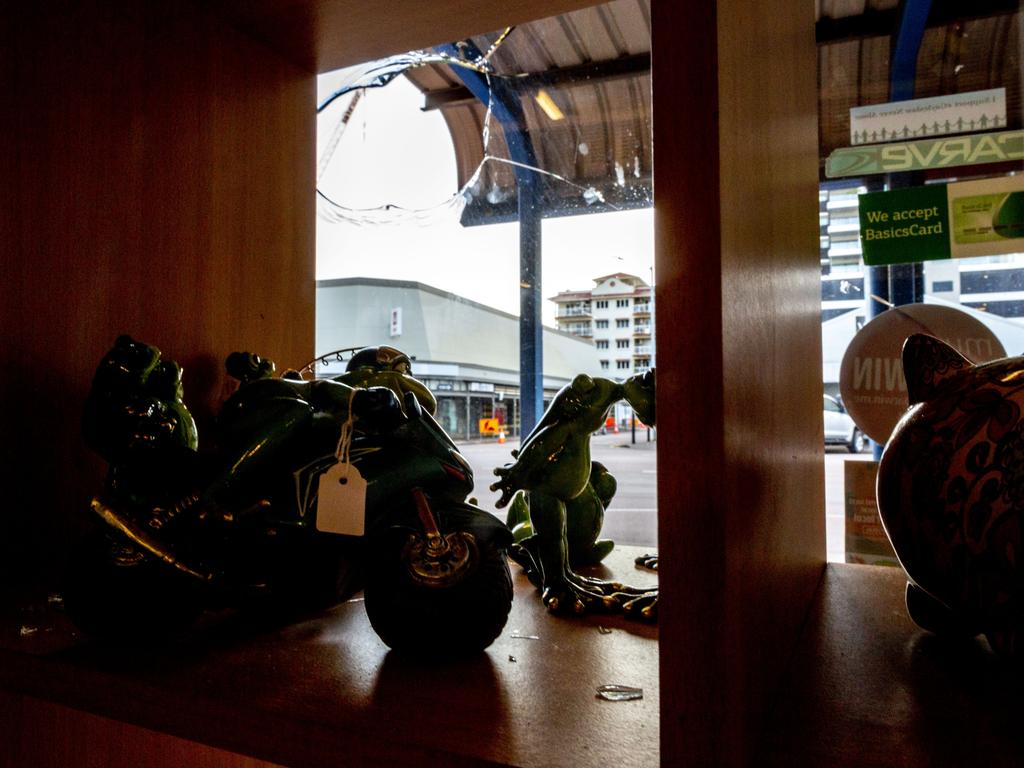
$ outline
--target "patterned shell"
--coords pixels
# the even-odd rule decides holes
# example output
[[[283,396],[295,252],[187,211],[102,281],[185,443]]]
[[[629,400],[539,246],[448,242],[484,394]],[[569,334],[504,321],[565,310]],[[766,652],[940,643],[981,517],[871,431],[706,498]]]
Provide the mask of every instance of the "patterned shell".
[[[911,581],[949,609],[963,625],[987,634],[995,646],[1005,634],[1011,642],[1018,629],[1024,629],[1024,570],[1021,527],[1024,510],[1024,357],[1009,358],[975,366],[950,346],[927,335],[913,335],[904,345],[903,362],[911,407],[896,426],[883,455],[878,476],[878,504],[882,521],[898,556]]]

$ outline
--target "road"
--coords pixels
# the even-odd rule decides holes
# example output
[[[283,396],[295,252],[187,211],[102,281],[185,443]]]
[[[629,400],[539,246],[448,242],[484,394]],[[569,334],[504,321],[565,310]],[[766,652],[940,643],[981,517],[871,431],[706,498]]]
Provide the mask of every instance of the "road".
[[[647,442],[645,433],[638,431],[636,444],[631,444],[629,433],[599,435],[591,438],[592,459],[602,462],[617,479],[618,490],[607,512],[602,536],[623,544],[651,547],[657,546],[656,461],[657,441]],[[827,560],[843,562],[844,558],[844,462],[848,460],[871,460],[871,453],[852,455],[842,449],[827,448],[825,453],[826,533]],[[458,446],[474,469],[476,484],[475,492],[480,506],[504,518],[506,510],[497,510],[494,505],[499,495],[487,488],[494,480],[493,469],[513,460],[510,452],[518,447],[518,441],[510,440],[503,444],[495,442],[462,442]]]

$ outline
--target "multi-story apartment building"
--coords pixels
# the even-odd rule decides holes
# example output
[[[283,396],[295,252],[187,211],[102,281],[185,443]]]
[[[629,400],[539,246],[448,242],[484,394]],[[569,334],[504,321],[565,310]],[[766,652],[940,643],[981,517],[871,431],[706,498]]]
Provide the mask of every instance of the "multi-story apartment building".
[[[593,279],[594,286],[588,290],[561,292],[550,299],[558,306],[556,317],[558,329],[580,337],[592,339],[597,353],[600,369],[610,378],[623,379],[635,373],[641,373],[655,366],[655,346],[653,304],[653,292],[651,286],[639,277],[624,273],[616,273]]]

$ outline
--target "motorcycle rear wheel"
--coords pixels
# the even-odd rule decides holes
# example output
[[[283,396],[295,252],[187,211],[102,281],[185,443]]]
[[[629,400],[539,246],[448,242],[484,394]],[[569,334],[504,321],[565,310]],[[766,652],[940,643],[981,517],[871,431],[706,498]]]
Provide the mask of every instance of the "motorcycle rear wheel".
[[[203,609],[197,591],[167,566],[100,530],[94,530],[85,535],[75,546],[65,575],[63,592],[65,609],[76,625],[86,634],[109,642],[129,644],[163,639],[191,626]]]
[[[393,650],[412,656],[439,658],[467,655],[481,651],[490,645],[505,626],[512,602],[512,578],[504,552],[489,541],[474,538],[466,571],[458,581],[449,585],[429,585],[416,578],[407,556],[411,529],[393,529],[372,543],[367,553],[367,579],[365,587],[365,608],[371,625],[383,641]],[[441,524],[441,533],[447,535],[457,531]]]

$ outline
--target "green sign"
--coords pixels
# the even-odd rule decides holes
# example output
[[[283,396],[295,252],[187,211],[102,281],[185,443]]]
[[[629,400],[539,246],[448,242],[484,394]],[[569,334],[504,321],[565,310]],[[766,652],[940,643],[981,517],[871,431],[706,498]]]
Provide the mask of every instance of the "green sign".
[[[860,234],[864,263],[871,266],[939,259],[947,259],[951,257],[947,192],[947,184],[936,184],[920,187],[862,194],[859,198]]]
[[[933,168],[951,168],[1024,159],[1024,130],[1009,131],[920,140],[909,142],[879,144],[842,148],[833,151],[826,162],[825,177],[834,178],[900,172]]]
[[[859,198],[860,235],[864,264],[881,265],[939,259],[975,257],[1024,252],[1024,176],[1016,175],[861,194]]]

